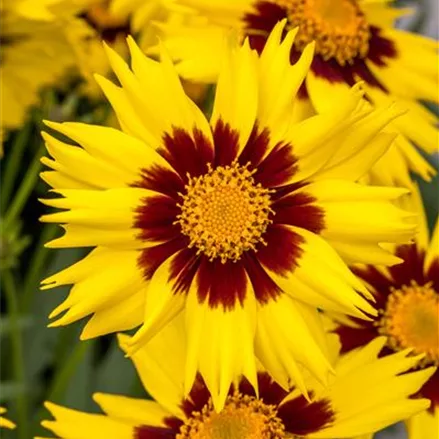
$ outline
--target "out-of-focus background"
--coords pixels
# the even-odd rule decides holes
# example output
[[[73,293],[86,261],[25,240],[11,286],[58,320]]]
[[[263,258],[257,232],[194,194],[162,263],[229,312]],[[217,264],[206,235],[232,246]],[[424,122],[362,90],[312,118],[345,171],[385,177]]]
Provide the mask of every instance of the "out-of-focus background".
[[[54,93],[46,90],[43,97],[43,106],[33,110],[31,119],[20,129],[7,138],[4,146],[5,154],[2,160],[1,191],[1,207],[3,215],[7,206],[15,222],[8,221],[8,237],[4,234],[6,218],[2,218],[2,226],[0,262],[2,285],[0,328],[1,360],[0,405],[9,407],[8,417],[21,424],[21,431],[0,431],[0,437],[25,439],[45,434],[38,423],[48,415],[42,405],[44,399],[85,411],[97,411],[90,395],[97,391],[135,396],[146,396],[130,361],[125,359],[112,336],[79,343],[78,339],[83,323],[52,329],[47,328],[48,315],[66,296],[68,288],[45,291],[39,291],[39,284],[41,279],[75,262],[85,254],[84,249],[60,250],[46,250],[42,244],[60,234],[57,226],[38,223],[38,218],[45,210],[37,199],[46,193],[47,185],[37,177],[41,168],[38,158],[44,153],[39,133],[42,119],[66,120],[74,114],[77,121],[106,120],[109,116],[107,107],[98,102],[91,104],[78,97],[65,96],[62,91]],[[401,7],[411,6],[417,9],[415,15],[400,20],[398,26],[438,38],[439,0],[400,1]],[[439,178],[429,184],[419,181],[431,225],[437,216],[439,201]],[[402,425],[395,425],[375,436],[380,439],[406,439],[406,434]],[[8,301],[8,306],[20,307],[20,317],[15,320],[5,313],[5,293],[11,294],[12,301]],[[24,356],[24,361],[10,354],[13,343],[19,343]],[[439,156],[428,160],[439,169]],[[9,112],[8,103],[2,101],[2,112]],[[12,269],[18,275],[18,279],[10,275]],[[18,331],[21,337],[13,337]]]

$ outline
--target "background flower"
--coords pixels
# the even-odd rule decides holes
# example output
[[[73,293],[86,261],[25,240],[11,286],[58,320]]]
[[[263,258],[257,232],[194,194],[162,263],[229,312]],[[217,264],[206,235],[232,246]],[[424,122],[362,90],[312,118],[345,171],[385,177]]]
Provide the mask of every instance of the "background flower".
[[[287,19],[287,29],[298,28],[298,33],[290,54],[292,63],[299,56],[305,45],[315,39],[316,48],[309,74],[300,90],[296,104],[296,117],[307,117],[315,112],[324,111],[348,87],[360,80],[364,81],[368,101],[377,106],[396,101],[409,110],[407,114],[394,122],[392,128],[401,132],[394,145],[373,168],[372,174],[385,184],[410,186],[410,170],[429,180],[435,171],[409,141],[414,143],[429,153],[436,152],[438,143],[437,117],[417,101],[421,100],[437,102],[437,47],[435,41],[393,28],[394,20],[408,11],[397,9],[387,1],[369,2],[360,0],[331,2],[321,1],[247,0],[232,3],[226,0],[182,0],[177,3],[193,8],[193,13],[199,15],[199,19],[161,25],[160,29],[182,76],[188,79],[215,82],[219,69],[223,38],[228,29],[234,29],[242,39],[248,36],[251,47],[261,52],[270,32],[279,20]]]

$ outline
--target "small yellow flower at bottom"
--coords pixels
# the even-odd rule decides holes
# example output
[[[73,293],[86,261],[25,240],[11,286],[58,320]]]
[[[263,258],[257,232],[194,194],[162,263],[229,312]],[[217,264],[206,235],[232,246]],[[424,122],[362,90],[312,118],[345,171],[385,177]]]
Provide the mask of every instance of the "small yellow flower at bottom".
[[[2,416],[0,416],[0,428],[16,429],[16,425],[13,422],[6,418]],[[6,413],[7,411],[4,407],[0,407],[0,415],[2,415]]]
[[[246,379],[238,380],[231,386],[223,409],[219,412],[215,411],[209,391],[199,374],[189,395],[185,397],[183,391],[183,367],[185,352],[185,339],[182,319],[178,318],[170,324],[145,347],[139,350],[132,358],[145,388],[157,401],[130,398],[116,395],[95,394],[94,399],[106,414],[90,414],[47,403],[46,407],[55,419],[51,421],[43,421],[42,425],[63,439],[105,439],[109,437],[121,439],[220,439],[224,438],[255,439],[284,439],[298,436],[304,438],[344,438],[371,433],[427,408],[430,401],[413,396],[433,373],[436,368],[407,372],[417,365],[419,357],[410,356],[408,351],[377,358],[386,340],[383,336],[359,350],[336,360],[335,369],[337,374],[326,389],[313,380],[308,382],[311,400],[307,401],[294,387],[288,391],[280,386],[265,372],[260,370],[258,374],[259,396]],[[129,336],[120,336],[121,347],[126,349]]]

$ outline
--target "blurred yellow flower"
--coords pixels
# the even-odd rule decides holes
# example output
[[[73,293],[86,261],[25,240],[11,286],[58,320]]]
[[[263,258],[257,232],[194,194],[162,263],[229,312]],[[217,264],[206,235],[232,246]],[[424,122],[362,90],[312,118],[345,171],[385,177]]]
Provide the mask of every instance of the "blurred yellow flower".
[[[164,40],[174,59],[178,61],[178,72],[188,80],[215,82],[222,60],[224,33],[233,28],[242,39],[247,38],[251,47],[261,53],[272,29],[279,20],[287,19],[287,30],[296,28],[297,36],[290,52],[291,62],[295,61],[309,42],[315,41],[316,48],[310,71],[296,99],[296,117],[303,118],[328,109],[348,87],[360,80],[364,81],[367,100],[379,107],[395,101],[410,112],[392,122],[391,127],[401,133],[394,144],[372,170],[372,175],[385,184],[410,186],[409,170],[415,172],[428,181],[435,171],[415,148],[414,143],[430,154],[438,150],[439,141],[436,116],[425,108],[418,100],[438,102],[438,42],[401,30],[392,28],[395,19],[408,11],[395,9],[388,0],[367,1],[363,0],[178,0],[178,4],[193,8],[192,15],[199,18],[160,26]]]
[[[55,84],[69,68],[74,66],[75,58],[61,22],[55,18],[48,8],[55,1],[41,0],[5,0],[1,2],[0,11],[2,24],[0,30],[0,38],[2,49],[0,69],[1,85],[1,133],[17,128],[24,123],[28,109],[39,102],[39,94],[42,87]],[[37,7],[31,8],[31,3]]]

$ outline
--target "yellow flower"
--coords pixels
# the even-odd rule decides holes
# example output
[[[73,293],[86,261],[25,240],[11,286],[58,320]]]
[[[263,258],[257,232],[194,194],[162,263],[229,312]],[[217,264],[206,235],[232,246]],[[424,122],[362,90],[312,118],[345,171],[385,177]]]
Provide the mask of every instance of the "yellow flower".
[[[59,437],[65,439],[106,439],[110,437],[116,439],[211,439],[232,438],[236,439],[345,438],[376,431],[428,407],[428,400],[414,397],[417,391],[431,375],[435,368],[409,372],[420,358],[409,356],[407,351],[378,358],[385,339],[376,340],[365,347],[349,355],[339,358],[335,352],[335,375],[326,389],[309,382],[313,389],[310,393],[311,400],[307,400],[293,387],[288,390],[283,389],[262,369],[258,371],[259,394],[257,395],[247,380],[241,377],[230,387],[223,410],[217,413],[214,409],[211,396],[202,378],[198,375],[188,396],[184,392],[184,367],[186,344],[183,318],[179,318],[165,328],[159,336],[135,354],[132,359],[145,389],[155,400],[136,399],[123,396],[98,393],[93,397],[105,414],[90,414],[62,407],[48,402],[46,407],[55,419],[50,421],[43,421],[42,425]],[[126,351],[129,344],[129,336],[120,336],[121,347]]]
[[[7,0],[2,2],[0,11],[2,24],[0,31],[0,37],[2,49],[0,69],[1,85],[1,132],[17,128],[24,123],[28,109],[39,102],[39,93],[42,87],[56,83],[67,68],[72,67],[74,63],[74,57],[62,26],[51,14],[48,8],[49,0],[41,1],[22,0],[24,1]],[[30,4],[34,4],[35,8],[30,10]]]
[[[16,429],[16,425],[11,421],[7,419],[2,416],[0,416],[0,428]],[[0,415],[2,415],[6,413],[7,411],[4,407],[0,407]]]
[[[216,407],[223,406],[232,379],[242,373],[257,387],[255,355],[282,386],[287,387],[291,378],[305,392],[300,370],[303,365],[324,382],[331,367],[325,359],[322,330],[316,308],[329,309],[362,318],[376,313],[365,297],[372,297],[346,267],[345,262],[394,264],[400,261],[380,247],[381,242],[407,242],[413,234],[412,215],[391,204],[406,189],[370,187],[355,183],[385,151],[395,136],[378,131],[399,114],[393,107],[374,111],[364,106],[359,86],[347,91],[331,110],[297,124],[290,121],[293,99],[312,61],[313,49],[310,45],[295,65],[290,65],[288,54],[295,35],[291,33],[279,44],[285,22],[277,24],[260,59],[247,45],[231,44],[219,79],[212,116],[209,121],[185,94],[173,65],[164,50],[161,62],[147,58],[129,38],[132,70],[111,48],[106,50],[121,87],[101,77],[97,78],[117,114],[122,131],[79,123],[47,124],[81,146],[76,147],[43,133],[51,157],[42,160],[51,170],[41,175],[61,197],[43,201],[48,205],[65,210],[41,217],[43,222],[62,223],[66,233],[46,246],[53,247],[93,247],[92,252],[80,262],[43,281],[44,289],[74,283],[69,296],[49,317],[59,317],[51,326],[66,325],[93,313],[83,331],[82,339],[142,325],[133,339],[131,353],[159,332],[164,325],[180,313],[185,313],[189,342],[185,386],[189,391],[199,370],[212,394]]]
[[[343,321],[336,330],[340,337],[343,352],[363,345],[381,335],[388,336],[386,352],[396,352],[410,348],[414,354],[425,355],[418,368],[424,369],[432,365],[439,366],[439,221],[430,240],[421,199],[416,186],[407,205],[419,214],[421,220],[420,229],[413,244],[398,246],[395,251],[396,255],[405,261],[401,265],[385,269],[369,265],[355,269],[356,274],[369,285],[374,295],[379,313],[378,321],[366,322],[356,319]],[[432,438],[436,436],[439,423],[439,373],[435,372],[419,391],[420,395],[431,400],[432,404],[428,411],[406,420],[410,439]]]
[[[179,4],[192,7],[198,15],[198,20],[184,20],[179,24],[160,25],[172,57],[179,62],[178,71],[185,79],[211,82],[215,81],[221,64],[222,42],[226,31],[233,27],[242,39],[248,36],[251,47],[261,52],[265,45],[269,34],[279,20],[287,19],[287,29],[297,28],[297,35],[290,54],[292,63],[296,60],[309,42],[316,40],[316,49],[310,71],[299,92],[296,102],[297,117],[308,117],[316,112],[326,111],[344,92],[358,80],[364,81],[367,99],[373,104],[379,106],[395,101],[408,110],[407,114],[396,120],[391,127],[401,133],[394,144],[372,170],[374,178],[379,177],[384,184],[410,186],[410,171],[414,171],[428,181],[435,170],[422,157],[411,142],[429,153],[437,151],[439,143],[436,116],[425,108],[418,100],[438,102],[438,69],[437,42],[402,30],[392,28],[394,19],[408,11],[393,8],[388,0],[367,1],[362,0],[179,0]]]

